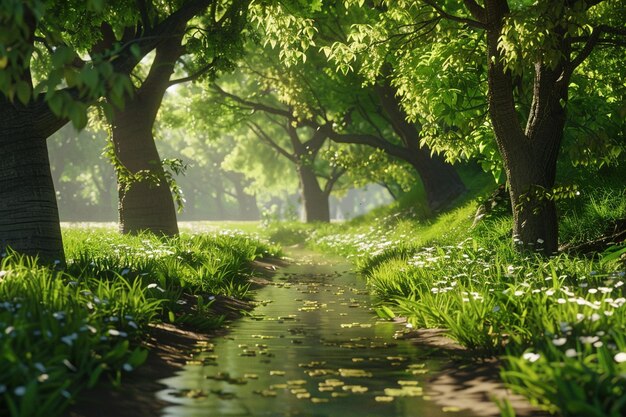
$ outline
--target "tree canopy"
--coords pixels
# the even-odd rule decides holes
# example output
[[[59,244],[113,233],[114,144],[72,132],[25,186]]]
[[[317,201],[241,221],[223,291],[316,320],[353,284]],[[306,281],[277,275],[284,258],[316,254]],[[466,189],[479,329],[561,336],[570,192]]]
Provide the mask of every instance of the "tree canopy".
[[[559,180],[559,166],[595,171],[619,162],[623,156],[626,106],[624,79],[626,6],[618,0],[501,1],[449,0],[442,2],[427,0],[327,0],[323,1],[273,0],[242,2],[191,0],[172,3],[95,1],[61,3],[50,1],[1,2],[0,19],[5,25],[0,38],[0,90],[4,111],[16,123],[1,126],[6,136],[13,136],[21,118],[34,118],[34,136],[46,138],[70,119],[79,130],[89,123],[87,108],[97,104],[106,116],[130,121],[112,130],[138,144],[137,136],[129,130],[134,121],[154,119],[169,152],[180,157],[191,155],[211,173],[239,172],[210,193],[236,195],[235,189],[258,193],[305,187],[301,171],[310,171],[319,197],[371,182],[382,184],[395,195],[418,184],[432,213],[444,208],[467,189],[454,165],[478,166],[508,187],[513,211],[513,238],[523,248],[553,253],[558,245],[558,224],[555,200],[577,195],[577,184]],[[134,150],[132,159],[121,161],[121,146],[116,157],[129,170],[133,161],[143,158],[139,172],[161,159],[152,143],[153,155]],[[130,115],[135,103],[145,102],[149,89],[159,98],[149,117]],[[168,108],[172,115],[157,112],[166,88],[174,88]],[[45,210],[45,222],[54,230],[55,209]],[[150,80],[157,68],[164,77],[157,90]],[[145,138],[153,143],[153,123],[145,123]],[[183,140],[175,131],[178,127],[189,131]],[[295,168],[293,176],[281,175],[290,166]],[[166,180],[183,202],[174,181]],[[6,153],[19,146],[6,141]],[[137,224],[138,230],[154,226]]]

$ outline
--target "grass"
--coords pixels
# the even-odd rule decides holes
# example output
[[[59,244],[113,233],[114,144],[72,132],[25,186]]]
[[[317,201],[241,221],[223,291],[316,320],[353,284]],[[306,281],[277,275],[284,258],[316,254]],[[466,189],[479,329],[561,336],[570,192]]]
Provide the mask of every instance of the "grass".
[[[614,417],[626,415],[626,291],[626,263],[617,256],[591,259],[562,254],[550,258],[517,254],[511,243],[511,217],[503,209],[472,229],[472,223],[478,200],[470,200],[431,220],[420,220],[412,211],[395,209],[379,210],[376,215],[339,225],[328,225],[312,228],[283,225],[281,232],[284,236],[307,234],[308,246],[350,257],[367,280],[370,289],[379,299],[381,316],[405,315],[409,328],[444,328],[453,339],[480,355],[503,357],[502,377],[510,387],[544,409],[562,416],[581,416]],[[599,238],[616,222],[626,217],[626,192],[621,188],[595,185],[581,188],[582,194],[574,201],[560,201],[562,243],[576,244]],[[502,403],[503,415],[515,415],[507,405]]]
[[[138,346],[148,330],[148,324],[164,321],[193,325],[194,329],[207,330],[219,326],[224,318],[211,312],[210,306],[216,296],[227,295],[242,298],[247,297],[250,261],[256,258],[279,255],[279,248],[242,233],[227,232],[208,235],[183,234],[180,238],[160,239],[150,235],[122,236],[105,229],[86,230],[65,229],[64,238],[68,263],[64,272],[38,266],[34,260],[14,254],[4,254],[0,267],[0,396],[0,414],[14,416],[59,416],[85,386],[92,386],[104,377],[118,385],[124,373],[131,372],[146,359],[147,352]]]

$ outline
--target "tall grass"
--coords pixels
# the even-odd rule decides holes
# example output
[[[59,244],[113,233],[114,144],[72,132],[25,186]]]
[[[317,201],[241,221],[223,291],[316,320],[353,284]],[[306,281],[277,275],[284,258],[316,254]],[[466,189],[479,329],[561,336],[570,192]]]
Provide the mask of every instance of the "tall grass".
[[[240,233],[226,233],[210,235],[184,235],[178,238],[160,239],[152,235],[122,236],[107,230],[69,230],[64,231],[67,259],[66,271],[57,271],[37,265],[35,260],[15,254],[4,255],[0,266],[0,415],[21,416],[57,416],[62,412],[84,386],[92,386],[104,377],[117,384],[124,373],[131,372],[145,360],[147,352],[139,346],[148,329],[148,324],[164,320],[179,323],[190,323],[204,331],[220,325],[224,318],[213,313],[208,307],[218,295],[247,297],[249,264],[254,258],[278,255],[277,247]]]

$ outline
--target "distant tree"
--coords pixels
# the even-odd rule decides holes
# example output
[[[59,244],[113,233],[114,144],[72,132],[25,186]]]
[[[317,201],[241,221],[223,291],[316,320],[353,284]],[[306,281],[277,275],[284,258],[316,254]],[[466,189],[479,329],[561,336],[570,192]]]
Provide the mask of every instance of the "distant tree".
[[[155,130],[155,136],[160,137],[162,145],[168,154],[185,161],[188,165],[185,175],[176,181],[184,192],[185,202],[180,218],[199,220],[213,219],[218,220],[258,220],[260,216],[255,193],[248,189],[253,182],[242,173],[224,169],[224,161],[237,145],[233,136],[229,134],[221,134],[222,130],[216,128],[218,118],[209,117],[213,114],[203,113],[194,100],[202,90],[197,84],[186,88],[168,92],[161,107]],[[228,124],[223,131],[232,128],[232,124]],[[212,136],[214,131],[220,131],[219,135]]]
[[[295,168],[299,181],[301,200],[304,210],[304,221],[309,222],[330,222],[329,199],[330,195],[341,176],[345,173],[345,169],[338,165],[330,163],[320,156],[320,152],[327,141],[328,137],[325,129],[314,129],[304,126],[300,126],[296,117],[283,105],[276,101],[272,94],[259,94],[265,97],[265,102],[261,100],[251,101],[238,95],[247,93],[244,88],[238,93],[227,91],[217,84],[213,84],[211,88],[214,94],[213,100],[220,100],[224,107],[236,108],[241,117],[238,121],[248,134],[244,133],[242,139],[246,138],[251,133],[262,143],[270,148],[279,156],[290,162]],[[243,83],[236,80],[230,84],[242,87]],[[239,77],[247,77],[243,73]]]
[[[297,117],[308,119],[302,123],[315,127],[323,127],[328,130],[329,138],[335,142],[357,144],[380,150],[393,157],[408,163],[415,171],[425,190],[426,202],[430,209],[435,211],[443,208],[466,190],[457,172],[445,158],[435,153],[425,144],[419,144],[422,127],[419,122],[410,122],[406,113],[400,103],[401,94],[391,82],[389,65],[370,79],[351,71],[334,71],[327,61],[327,56],[341,53],[328,46],[347,41],[346,31],[358,20],[360,13],[347,14],[342,1],[331,1],[305,8],[286,7],[280,4],[269,5],[262,13],[257,13],[256,18],[263,29],[263,39],[280,57],[280,68],[275,68],[271,75],[271,87],[278,90],[282,101],[294,107]],[[355,66],[364,65],[369,57],[363,56]]]

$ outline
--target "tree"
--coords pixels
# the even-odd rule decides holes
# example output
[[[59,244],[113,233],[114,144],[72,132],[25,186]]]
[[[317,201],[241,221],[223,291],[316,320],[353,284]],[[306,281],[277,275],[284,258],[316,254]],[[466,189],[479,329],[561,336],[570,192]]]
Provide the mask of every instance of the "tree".
[[[45,139],[71,119],[77,128],[83,128],[87,122],[86,108],[105,95],[120,105],[131,85],[127,77],[122,74],[135,66],[140,59],[157,46],[179,21],[186,21],[209,5],[210,0],[191,0],[184,2],[159,24],[145,30],[141,23],[141,7],[145,2],[68,1],[59,2],[50,0],[45,2],[5,2],[0,9],[0,21],[4,22],[0,41],[0,146],[3,156],[0,169],[0,246],[2,250],[9,246],[18,251],[39,256],[42,260],[63,262],[63,249],[54,187],[50,175],[50,169]],[[124,31],[121,43],[114,44],[112,49],[106,47],[107,25],[121,32],[129,26],[135,30]]]
[[[617,2],[581,1],[538,2],[532,6],[512,10],[508,1],[486,0],[483,7],[472,1],[463,2],[471,17],[464,22],[485,31],[488,57],[489,113],[499,151],[503,160],[513,211],[513,235],[521,247],[539,250],[548,254],[556,253],[558,246],[558,223],[555,202],[550,196],[556,177],[556,166],[567,118],[568,95],[573,74],[602,41],[616,43],[616,36],[626,36],[625,20],[621,20],[621,27],[613,27],[601,22],[596,5],[604,2],[610,17],[618,13],[624,16],[624,7],[617,11]],[[526,117],[521,118],[516,107],[515,83],[532,83],[532,101]],[[541,32],[545,37],[515,39],[515,25],[545,25]],[[539,42],[539,50],[531,51],[534,42]],[[524,68],[528,60],[532,65],[532,69]],[[445,15],[445,11],[433,6],[436,11]],[[523,50],[521,58],[514,53]],[[524,78],[524,70],[531,72]]]
[[[212,219],[245,220],[258,220],[260,216],[255,193],[248,189],[253,181],[246,178],[243,173],[228,170],[223,167],[226,158],[237,145],[233,136],[229,134],[221,134],[232,128],[232,123],[228,123],[221,129],[217,127],[219,123],[219,115],[214,118],[203,110],[205,106],[201,97],[202,89],[198,83],[185,89],[174,89],[168,92],[161,107],[155,134],[160,137],[167,153],[187,162],[188,166],[184,176],[176,181],[185,192],[185,202],[181,218],[200,220]]]
[[[421,141],[447,152],[452,159],[460,154],[483,156],[485,165],[493,167],[494,155],[499,158],[506,177],[513,210],[513,236],[518,248],[552,254],[558,249],[558,227],[555,198],[559,191],[555,186],[557,161],[568,119],[569,95],[573,78],[594,50],[623,46],[626,33],[623,4],[615,1],[580,0],[538,1],[532,4],[520,1],[486,0],[481,4],[473,0],[439,2],[423,0],[419,1],[380,2],[373,13],[379,16],[380,25],[357,25],[349,36],[351,45],[335,45],[332,51],[334,58],[339,56],[339,67],[344,69],[354,61],[354,55],[369,49],[367,45],[384,44],[373,57],[364,72],[374,76],[381,73],[388,62],[392,65],[392,82],[402,93],[402,104],[410,118],[428,124]],[[390,60],[389,50],[395,51]]]
[[[351,123],[342,131],[333,128],[329,135],[330,139],[339,143],[350,143],[364,145],[379,149],[392,156],[408,163],[416,172],[424,187],[427,204],[430,210],[435,211],[442,209],[457,197],[466,191],[465,187],[457,172],[441,155],[435,154],[426,146],[419,143],[420,129],[418,124],[409,122],[406,114],[400,104],[396,90],[387,81],[374,86],[375,95],[378,100],[381,111],[373,110],[362,110],[361,114],[364,118],[369,128],[355,129],[355,123]],[[384,113],[386,121],[392,128],[399,141],[390,134],[383,134],[372,118]]]
[[[111,66],[99,58],[90,63],[79,62],[76,50],[86,48],[84,43],[76,42],[73,48],[67,45],[69,41],[60,27],[74,25],[76,17],[53,12],[54,3],[16,3],[3,5],[0,10],[3,26],[0,44],[0,149],[3,156],[0,169],[0,248],[3,252],[9,246],[16,250],[40,256],[45,261],[63,262],[63,251],[56,198],[50,171],[45,139],[65,124],[70,116],[80,126],[86,118],[83,106],[74,100],[81,96],[88,100],[93,98],[101,84],[108,82],[124,88],[123,82],[116,78]],[[78,9],[91,14],[97,21],[106,11],[92,2],[86,2]],[[57,90],[57,85],[61,83],[64,67],[71,71],[74,82],[71,88]],[[90,38],[92,27],[75,26],[82,36]],[[33,77],[33,68],[40,73],[40,80]],[[30,61],[39,58],[38,67]],[[75,64],[83,67],[77,69]]]
[[[153,135],[153,127],[163,95],[169,84],[170,77],[174,71],[175,63],[182,53],[181,41],[184,29],[182,24],[171,37],[158,46],[148,75],[130,97],[126,98],[123,107],[114,108],[111,137],[115,158],[118,183],[118,199],[119,227],[121,232],[134,234],[146,231],[161,235],[178,235],[178,228],[174,203]]]
[[[288,9],[280,5],[267,8],[265,15],[256,16],[263,28],[265,41],[279,51],[281,68],[273,72],[272,88],[278,89],[282,100],[297,109],[299,118],[303,113],[309,118],[304,123],[316,128],[324,126],[329,132],[330,139],[339,143],[360,144],[378,149],[411,165],[423,184],[429,208],[434,211],[442,209],[465,191],[465,187],[456,171],[449,162],[420,142],[421,125],[417,122],[408,122],[406,113],[400,104],[400,94],[392,83],[388,64],[370,79],[352,71],[341,71],[335,74],[318,68],[328,67],[327,57],[343,53],[329,46],[347,41],[346,29],[356,22],[361,14],[352,9],[349,15],[344,8],[343,2],[332,1],[320,5],[302,9]],[[364,66],[368,58],[364,56],[361,62],[353,63],[354,66]]]
[[[170,182],[162,164],[153,135],[154,123],[165,92],[171,86],[205,77],[214,76],[219,70],[231,68],[230,59],[239,52],[239,36],[246,22],[247,1],[222,2],[214,1],[207,13],[190,22],[180,20],[166,39],[156,47],[156,53],[147,75],[131,96],[126,98],[123,106],[114,108],[112,131],[112,139],[117,167],[119,190],[119,209],[120,229],[122,233],[134,233],[149,231],[157,234],[174,235],[178,233],[175,204],[170,193]],[[157,8],[153,6],[144,12],[149,15],[142,20],[146,27],[157,25],[160,20]],[[187,74],[175,80],[170,80],[178,61],[185,65]]]
[[[281,105],[271,93],[259,95],[264,96],[264,100],[252,101],[226,90],[214,83],[211,88],[215,95],[223,100],[224,106],[235,106],[250,116],[243,116],[239,122],[260,141],[295,166],[300,186],[301,200],[304,210],[304,221],[309,222],[330,222],[329,199],[330,195],[337,182],[346,171],[338,165],[330,165],[319,158],[321,150],[328,138],[327,129],[312,129],[299,123],[292,111]],[[237,80],[236,85],[242,86],[244,82]],[[320,179],[324,179],[324,185],[320,184]],[[258,112],[261,116],[253,115]],[[239,94],[246,94],[245,90]]]

